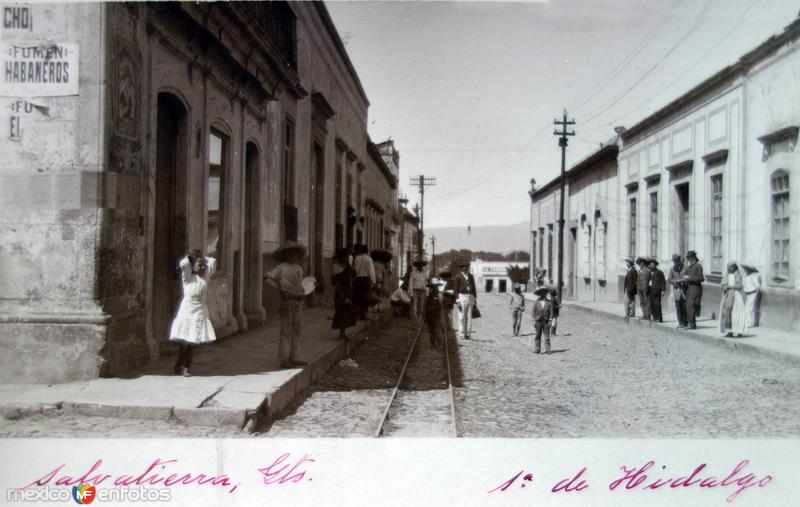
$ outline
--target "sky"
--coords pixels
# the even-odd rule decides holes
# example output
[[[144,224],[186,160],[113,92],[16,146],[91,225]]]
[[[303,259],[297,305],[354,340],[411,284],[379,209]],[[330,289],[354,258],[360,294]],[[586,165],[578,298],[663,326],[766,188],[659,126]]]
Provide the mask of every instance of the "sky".
[[[528,221],[530,179],[535,177],[538,187],[559,176],[560,155],[553,123],[567,108],[569,118],[576,121],[567,152],[567,170],[615,136],[613,126],[632,126],[790,24],[800,12],[800,0],[552,0],[532,2],[373,2],[333,1],[326,4],[370,100],[368,132],[375,143],[391,138],[400,153],[400,191],[409,198],[409,209],[420,199],[418,190],[409,180],[420,175],[437,179],[425,192],[425,229],[445,226],[511,224]]]

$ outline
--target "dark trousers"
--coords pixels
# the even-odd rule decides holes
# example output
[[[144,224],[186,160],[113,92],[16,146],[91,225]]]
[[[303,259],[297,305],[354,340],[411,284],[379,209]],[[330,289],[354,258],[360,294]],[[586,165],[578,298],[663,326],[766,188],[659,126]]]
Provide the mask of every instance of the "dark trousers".
[[[677,320],[679,326],[684,327],[687,325],[687,313],[686,298],[682,299],[676,299],[675,302]]]
[[[545,351],[549,353],[551,348],[550,337],[550,329],[549,322],[545,320],[542,321],[538,320],[534,322],[535,332],[535,352],[540,354],[541,348],[541,343],[542,333],[545,337]]]
[[[442,330],[442,325],[440,317],[438,314],[426,314],[425,318],[428,329],[431,347],[437,347],[440,341],[439,337]]]
[[[371,287],[371,281],[369,277],[355,277],[353,284],[353,299],[355,304],[357,317],[364,317],[366,314],[368,309],[367,300],[367,296]]]
[[[194,344],[180,343],[180,350],[177,361],[175,365],[174,369],[176,373],[180,373],[181,368],[185,368],[189,369],[191,365],[193,358],[195,346]]]
[[[651,291],[649,295],[649,307],[651,314],[652,320],[659,322],[663,322],[662,308],[661,303],[661,297],[662,295],[659,291],[658,293]]]
[[[639,291],[640,306],[642,313],[644,319],[649,320],[651,317],[649,295],[649,291],[643,292]]]
[[[700,285],[689,285],[687,289],[686,303],[687,311],[687,323],[689,328],[696,328],[696,317],[699,313],[702,293]]]

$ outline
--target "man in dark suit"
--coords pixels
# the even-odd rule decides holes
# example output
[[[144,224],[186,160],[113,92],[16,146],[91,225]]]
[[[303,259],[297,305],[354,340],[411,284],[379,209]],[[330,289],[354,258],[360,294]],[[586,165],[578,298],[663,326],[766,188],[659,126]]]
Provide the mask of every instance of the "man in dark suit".
[[[477,294],[474,277],[469,271],[470,261],[467,259],[462,259],[459,263],[461,271],[453,276],[452,282],[452,288],[458,311],[458,338],[469,339],[471,334],[472,311],[473,305],[477,304]]]
[[[637,287],[639,296],[640,306],[642,313],[641,319],[648,320],[651,318],[649,306],[649,292],[650,278],[651,274],[644,257],[638,257],[635,263],[639,266],[639,270],[637,280]]]
[[[650,273],[651,273],[649,289],[649,306],[651,313],[652,320],[659,322],[663,322],[661,299],[663,293],[666,289],[666,282],[664,273],[658,269],[658,261],[651,256],[648,260]]]
[[[673,253],[672,258],[673,266],[669,269],[668,281],[672,288],[677,320],[679,329],[685,329],[687,325],[686,292],[686,283],[682,281],[683,262],[681,256]]]
[[[533,304],[532,313],[535,331],[535,353],[541,353],[541,339],[543,333],[545,337],[545,353],[550,354],[550,322],[553,317],[553,307],[551,302],[546,299],[549,289],[546,287],[540,287],[535,290],[535,293],[538,297],[537,301]]]
[[[686,257],[688,264],[682,275],[682,279],[687,285],[686,293],[687,319],[689,329],[696,329],[696,318],[699,313],[702,295],[702,284],[705,280],[702,267],[695,251],[691,250],[687,252]]]
[[[625,259],[627,269],[624,280],[623,297],[625,316],[626,323],[630,318],[635,316],[635,300],[637,289],[638,272],[634,266],[635,262],[631,256],[630,258]]]

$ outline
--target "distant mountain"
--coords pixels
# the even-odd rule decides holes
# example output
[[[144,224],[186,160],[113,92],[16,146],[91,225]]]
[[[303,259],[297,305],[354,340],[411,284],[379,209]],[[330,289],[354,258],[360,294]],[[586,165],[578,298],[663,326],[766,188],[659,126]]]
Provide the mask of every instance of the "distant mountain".
[[[431,236],[436,236],[436,252],[443,252],[453,249],[468,249],[474,251],[485,251],[503,253],[515,250],[529,251],[530,241],[529,223],[524,222],[518,224],[482,226],[472,226],[470,231],[466,225],[459,227],[427,228],[425,232],[427,245]]]

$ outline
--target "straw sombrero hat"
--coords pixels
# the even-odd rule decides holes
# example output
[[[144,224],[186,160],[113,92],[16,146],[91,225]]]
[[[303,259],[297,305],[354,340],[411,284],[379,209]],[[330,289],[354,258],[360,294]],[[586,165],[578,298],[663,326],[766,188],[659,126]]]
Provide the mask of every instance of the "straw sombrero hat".
[[[293,241],[288,241],[273,252],[273,258],[279,262],[283,262],[285,260],[285,256],[290,252],[295,252],[301,257],[306,254],[306,248],[304,245],[297,243]]]

